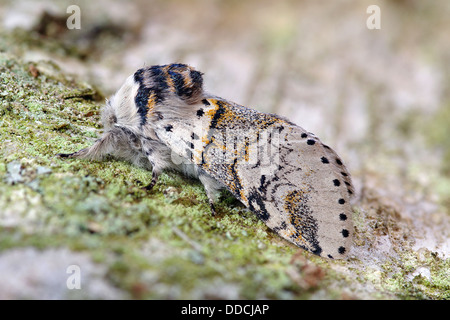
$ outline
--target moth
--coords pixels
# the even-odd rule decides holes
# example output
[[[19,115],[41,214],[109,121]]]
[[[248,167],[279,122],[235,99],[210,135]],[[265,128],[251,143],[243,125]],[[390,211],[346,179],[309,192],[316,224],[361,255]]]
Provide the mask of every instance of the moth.
[[[101,119],[105,130],[102,136],[90,147],[68,154],[57,154],[61,157],[100,160],[109,155],[148,169],[152,171],[152,179],[146,189],[150,190],[157,182],[159,175],[165,170],[173,170],[201,180],[208,198],[213,216],[220,189],[226,188],[271,229],[283,238],[319,256],[335,259],[346,257],[351,246],[353,230],[350,198],[354,191],[350,175],[341,158],[328,146],[322,143],[315,135],[286,119],[277,115],[259,112],[208,93],[203,88],[203,74],[186,64],[169,64],[141,68],[128,78],[118,92],[108,100],[102,110]]]

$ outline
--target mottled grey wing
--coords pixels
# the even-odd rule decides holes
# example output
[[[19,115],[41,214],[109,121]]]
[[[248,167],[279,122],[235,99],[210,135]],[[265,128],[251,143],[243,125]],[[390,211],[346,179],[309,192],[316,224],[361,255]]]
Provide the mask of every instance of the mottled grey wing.
[[[168,145],[175,154],[192,163],[196,164],[205,172],[223,184],[241,201],[273,230],[289,241],[318,255],[331,258],[343,258],[349,251],[353,231],[351,211],[349,199],[353,189],[348,172],[340,159],[333,150],[322,144],[318,138],[292,123],[273,115],[262,113],[219,99],[206,99],[202,105],[194,106],[190,115],[183,118],[174,118],[161,123],[156,131],[159,138]]]
[[[348,252],[351,245],[351,236],[353,232],[351,209],[349,200],[353,190],[349,175],[342,162],[335,152],[328,147],[323,145],[316,137],[297,126],[283,126],[280,132],[278,155],[270,155],[273,162],[278,164],[273,172],[263,173],[256,167],[238,166],[237,171],[242,172],[241,179],[243,185],[247,191],[248,206],[271,228],[281,236],[299,246],[319,255],[331,258],[343,258]]]

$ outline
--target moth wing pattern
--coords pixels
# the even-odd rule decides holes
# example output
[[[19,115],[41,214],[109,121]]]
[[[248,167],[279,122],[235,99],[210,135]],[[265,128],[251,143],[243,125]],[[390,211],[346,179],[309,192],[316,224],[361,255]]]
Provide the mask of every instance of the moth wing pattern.
[[[332,149],[322,143],[317,137],[298,126],[275,115],[262,113],[213,96],[191,107],[191,113],[181,118],[171,118],[157,124],[155,131],[158,136],[177,155],[195,164],[203,171],[221,183],[273,230],[282,237],[299,246],[318,255],[330,258],[345,258],[351,245],[352,225],[350,199],[353,189],[349,174],[341,160]]]

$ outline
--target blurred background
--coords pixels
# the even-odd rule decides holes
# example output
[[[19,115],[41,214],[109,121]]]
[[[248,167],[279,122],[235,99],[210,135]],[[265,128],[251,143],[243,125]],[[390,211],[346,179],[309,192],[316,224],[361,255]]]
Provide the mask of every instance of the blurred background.
[[[114,93],[127,77],[143,66],[180,62],[189,64],[203,72],[206,90],[214,94],[261,111],[278,113],[317,135],[325,143],[331,146],[342,156],[354,178],[358,193],[356,200],[361,204],[375,195],[397,208],[401,217],[409,221],[420,221],[430,226],[418,228],[434,250],[445,257],[449,257],[450,161],[450,2],[446,0],[426,1],[412,0],[380,1],[376,0],[362,1],[345,0],[339,1],[200,0],[190,1],[171,0],[135,1],[0,1],[0,49],[30,61],[51,60],[67,72],[74,74],[97,87],[106,97]],[[380,29],[369,29],[367,7],[376,4],[381,10]],[[80,8],[80,29],[68,29],[66,23],[73,12],[67,12],[67,8],[74,4]]]

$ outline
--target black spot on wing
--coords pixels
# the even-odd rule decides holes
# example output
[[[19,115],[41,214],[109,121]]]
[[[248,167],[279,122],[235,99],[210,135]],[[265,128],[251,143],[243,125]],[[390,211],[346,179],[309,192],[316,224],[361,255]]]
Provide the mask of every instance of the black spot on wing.
[[[198,117],[202,117],[204,115],[204,111],[201,107],[201,109],[197,110],[196,114]]]
[[[310,251],[313,253],[320,256],[322,252],[322,248],[320,246],[316,246],[314,250]]]

